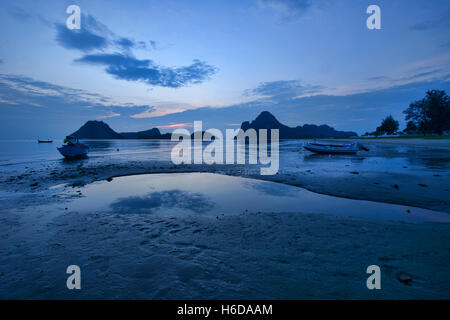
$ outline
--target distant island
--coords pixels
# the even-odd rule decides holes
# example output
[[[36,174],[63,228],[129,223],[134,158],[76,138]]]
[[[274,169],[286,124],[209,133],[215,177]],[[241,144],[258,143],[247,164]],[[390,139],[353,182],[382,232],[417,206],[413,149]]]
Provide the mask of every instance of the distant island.
[[[251,122],[246,121],[241,124],[241,129],[244,130],[251,128],[256,130],[261,129],[279,129],[279,135],[280,139],[291,139],[314,138],[344,138],[358,136],[357,133],[349,131],[338,131],[331,127],[326,125],[320,125],[320,126],[308,124],[301,126],[293,127],[289,127],[280,123],[269,111],[264,111],[259,114],[257,118]]]
[[[85,123],[82,127],[70,135],[79,139],[171,139],[171,134],[167,133],[162,135],[158,128],[153,128],[149,130],[136,132],[128,132],[118,133],[109,127],[109,125],[102,121],[90,120]]]
[[[357,133],[350,131],[338,131],[331,127],[326,125],[316,125],[306,124],[302,126],[293,127],[289,127],[280,123],[269,111],[263,111],[256,119],[250,122],[246,121],[241,124],[241,130],[253,129],[257,130],[262,129],[279,129],[279,135],[280,139],[324,138],[344,138],[357,136]],[[145,131],[133,132],[128,132],[118,133],[109,127],[109,125],[102,121],[91,120],[87,122],[79,129],[70,135],[79,139],[171,139],[171,133],[162,134],[158,128],[153,128]]]

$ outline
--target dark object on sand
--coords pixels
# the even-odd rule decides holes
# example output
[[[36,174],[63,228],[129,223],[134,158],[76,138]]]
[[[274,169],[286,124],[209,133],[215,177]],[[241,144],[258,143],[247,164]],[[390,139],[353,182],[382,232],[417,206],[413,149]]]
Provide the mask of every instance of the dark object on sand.
[[[54,141],[52,140],[39,140],[38,138],[38,143],[51,143]]]
[[[78,139],[74,138],[68,135],[64,141],[66,144],[59,148],[57,148],[58,150],[65,158],[70,159],[78,158],[86,156],[89,150],[89,147],[79,142]]]
[[[319,143],[313,142],[315,143],[308,143],[303,147],[309,151],[321,154],[348,154],[352,155],[356,154],[360,150],[369,151],[369,149],[358,143],[348,144],[331,144]]]
[[[110,177],[106,179],[109,183],[110,182],[114,179]]]
[[[397,275],[397,279],[404,284],[410,286],[412,284],[412,280],[413,280],[410,276],[404,273],[400,273]]]

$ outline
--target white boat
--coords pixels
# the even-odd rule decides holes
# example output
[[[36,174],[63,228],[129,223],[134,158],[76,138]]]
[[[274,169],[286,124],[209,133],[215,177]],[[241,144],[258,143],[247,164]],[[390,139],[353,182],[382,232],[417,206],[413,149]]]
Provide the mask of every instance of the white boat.
[[[304,147],[306,150],[317,153],[322,154],[356,154],[360,150],[370,151],[359,143],[347,144],[329,144],[319,143],[313,142],[315,143],[307,143]]]
[[[78,139],[69,136],[63,141],[67,143],[61,147],[57,148],[58,150],[64,157],[69,158],[77,158],[86,156],[89,151],[89,147],[79,142]]]

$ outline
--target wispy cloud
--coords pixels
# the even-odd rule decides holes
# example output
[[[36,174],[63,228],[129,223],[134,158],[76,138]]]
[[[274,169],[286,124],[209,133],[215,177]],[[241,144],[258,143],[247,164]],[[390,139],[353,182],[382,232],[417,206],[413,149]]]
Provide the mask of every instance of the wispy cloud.
[[[289,98],[293,98],[295,97],[316,94],[320,92],[326,88],[324,86],[316,85],[310,85],[304,84],[298,80],[279,80],[281,81],[264,82],[259,84],[256,88],[244,91],[244,94],[248,96],[253,95],[266,97]]]
[[[156,126],[156,128],[163,129],[169,129],[184,128],[188,128],[193,127],[193,123],[171,123],[173,124],[165,125]]]
[[[87,91],[79,89],[75,89],[57,85],[42,81],[38,81],[28,77],[13,75],[0,74],[0,100],[3,104],[10,105],[17,105],[39,107],[44,108],[50,113],[54,111],[59,112],[64,109],[64,106],[71,106],[71,112],[91,114],[96,114],[95,117],[108,118],[122,116],[129,117],[152,109],[154,107],[143,105],[136,105],[128,103],[124,104],[118,102],[99,94],[91,93]]]
[[[97,119],[107,119],[120,116],[120,114],[118,113],[113,112],[109,112],[109,114],[101,116],[98,116]]]
[[[286,20],[290,20],[298,18],[308,11],[312,5],[312,0],[259,0],[258,4],[259,4],[260,8],[268,8],[274,11],[278,14],[281,19]]]

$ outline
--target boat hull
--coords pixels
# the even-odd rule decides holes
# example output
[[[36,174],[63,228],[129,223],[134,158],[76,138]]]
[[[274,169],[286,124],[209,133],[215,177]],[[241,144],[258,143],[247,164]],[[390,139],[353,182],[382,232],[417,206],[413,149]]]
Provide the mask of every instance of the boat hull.
[[[89,151],[89,147],[86,146],[81,144],[76,144],[78,145],[66,145],[57,149],[64,157],[69,159],[85,157]]]
[[[356,154],[358,150],[356,146],[350,146],[352,145],[347,146],[343,145],[335,145],[337,146],[329,145],[308,144],[304,146],[306,150],[320,154],[331,154],[350,155],[354,155]]]
[[[38,140],[38,143],[53,143],[53,141],[51,140]]]

